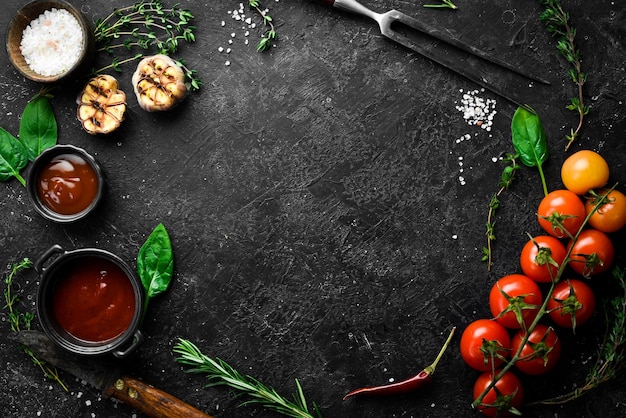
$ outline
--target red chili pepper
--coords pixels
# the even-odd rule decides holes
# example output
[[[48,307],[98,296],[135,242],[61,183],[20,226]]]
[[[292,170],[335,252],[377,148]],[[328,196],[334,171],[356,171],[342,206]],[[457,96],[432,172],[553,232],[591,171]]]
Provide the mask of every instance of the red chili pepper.
[[[393,395],[409,393],[422,387],[430,381],[437,365],[447,348],[454,334],[456,328],[453,327],[447,339],[433,363],[425,368],[416,375],[405,380],[381,386],[370,386],[357,389],[350,392],[343,397],[343,400],[355,395]]]

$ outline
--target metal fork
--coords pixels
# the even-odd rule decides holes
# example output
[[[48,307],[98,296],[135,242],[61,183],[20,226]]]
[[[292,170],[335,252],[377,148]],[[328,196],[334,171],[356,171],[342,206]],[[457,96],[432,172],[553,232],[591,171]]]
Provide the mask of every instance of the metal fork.
[[[366,16],[377,22],[380,28],[381,34],[390,39],[447,68],[519,106],[525,106],[501,88],[489,82],[484,74],[479,70],[468,65],[415,42],[406,36],[394,30],[391,24],[398,22],[427,35],[515,73],[542,84],[550,84],[550,82],[539,76],[523,72],[520,68],[504,61],[490,54],[464,42],[455,37],[396,10],[391,10],[384,13],[377,13],[355,0],[320,0],[328,5],[337,9]]]

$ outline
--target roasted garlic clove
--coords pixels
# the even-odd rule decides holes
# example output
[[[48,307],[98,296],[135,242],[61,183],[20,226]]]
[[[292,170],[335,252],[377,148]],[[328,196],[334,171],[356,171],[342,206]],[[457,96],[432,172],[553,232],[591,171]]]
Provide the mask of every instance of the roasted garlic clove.
[[[139,63],[137,69],[133,75],[132,80],[133,87],[139,104],[141,108],[149,112],[168,110],[184,99],[188,93],[188,88],[185,83],[185,75],[181,67],[171,58],[165,55],[159,54],[142,59]]]
[[[123,91],[118,89],[119,85],[117,80],[113,77],[109,75],[99,75],[89,80],[77,99],[78,106],[77,117],[81,123],[84,130],[91,134],[105,134],[111,132],[119,127],[124,118],[126,109],[126,95]]]

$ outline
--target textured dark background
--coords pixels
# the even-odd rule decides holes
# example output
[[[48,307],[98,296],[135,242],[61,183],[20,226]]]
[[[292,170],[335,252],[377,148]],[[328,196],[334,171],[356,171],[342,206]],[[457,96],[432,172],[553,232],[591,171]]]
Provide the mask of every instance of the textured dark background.
[[[523,168],[499,210],[492,272],[480,261],[489,197],[495,192],[503,166],[492,159],[512,150],[509,124],[516,106],[485,91],[477,96],[498,101],[491,132],[469,124],[458,109],[463,93],[477,86],[380,36],[373,20],[336,11],[317,1],[304,0],[267,1],[281,40],[263,55],[254,51],[259,29],[252,29],[246,46],[241,25],[227,14],[240,4],[230,0],[180,1],[196,15],[197,43],[183,46],[178,53],[206,84],[174,111],[153,115],[140,110],[130,88],[131,65],[118,77],[130,103],[126,122],[110,137],[94,137],[82,132],[75,118],[75,98],[83,82],[68,85],[52,100],[59,127],[59,142],[81,146],[98,158],[110,179],[105,201],[96,215],[76,225],[61,227],[36,215],[23,188],[16,180],[0,184],[0,257],[3,276],[11,263],[26,257],[34,259],[55,243],[68,249],[94,247],[112,251],[134,266],[139,247],[160,221],[169,230],[175,251],[175,277],[168,293],[153,301],[144,329],[147,339],[125,371],[219,417],[275,416],[257,407],[238,407],[240,400],[225,388],[205,388],[203,377],[189,375],[173,360],[172,347],[178,337],[193,340],[208,356],[221,358],[288,396],[294,391],[294,379],[299,378],[309,401],[318,403],[324,417],[472,417],[471,390],[476,373],[463,364],[456,337],[428,388],[409,397],[340,400],[352,388],[410,376],[431,362],[452,325],[462,330],[469,321],[488,316],[487,294],[495,279],[519,271],[517,258],[528,233],[540,233],[533,214],[542,195],[537,171]],[[497,0],[457,1],[458,11],[423,9],[424,1],[370,0],[363,3],[379,12],[394,8],[457,33],[464,40],[525,68],[539,72],[553,82],[550,88],[535,87],[524,97],[540,114],[550,139],[552,156],[545,168],[550,189],[561,187],[558,168],[566,157],[564,137],[578,120],[564,106],[575,93],[564,63],[539,18],[541,7],[536,1]],[[626,15],[620,0],[562,1],[574,24],[589,81],[585,90],[591,110],[580,138],[570,152],[583,148],[598,150],[612,167],[611,181],[625,182]],[[9,332],[4,311],[0,325],[0,403],[3,417],[128,417],[138,415],[126,406],[101,399],[98,392],[64,374],[70,394],[50,382],[6,336]],[[600,314],[574,338],[562,332],[565,348],[560,367],[541,379],[525,379],[528,401],[564,392],[583,380],[603,330]],[[524,409],[529,417],[616,417],[624,415],[626,382],[622,376],[593,394],[563,407],[535,407]],[[40,88],[14,71],[5,53],[0,54],[1,126],[16,135],[23,106]],[[93,21],[130,1],[74,1]],[[33,310],[38,278],[32,270],[17,280],[27,310]],[[0,20],[3,29],[24,1],[6,0]],[[614,236],[619,260],[624,265],[624,233]],[[523,95],[522,88],[511,83],[510,92]],[[246,12],[260,26],[259,16]]]

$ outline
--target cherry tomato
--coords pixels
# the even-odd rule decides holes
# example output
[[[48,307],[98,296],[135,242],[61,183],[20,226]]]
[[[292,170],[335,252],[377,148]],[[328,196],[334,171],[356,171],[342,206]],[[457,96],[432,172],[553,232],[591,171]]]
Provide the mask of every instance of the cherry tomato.
[[[539,205],[537,213],[539,224],[547,233],[557,238],[563,238],[572,236],[576,234],[584,222],[586,214],[584,204],[578,195],[568,190],[556,190],[551,192],[543,198]]]
[[[537,282],[549,283],[556,277],[558,269],[564,261],[566,256],[566,250],[564,245],[557,239],[551,236],[536,236],[527,242],[523,248],[520,255],[520,263],[523,273],[530,278]]]
[[[496,321],[507,328],[516,329],[522,328],[518,319],[518,314],[526,325],[530,325],[535,318],[542,303],[542,294],[540,289],[536,282],[524,275],[518,274],[512,274],[503,277],[496,282],[490,291],[489,300],[490,310]]]
[[[546,373],[556,365],[561,355],[561,344],[556,332],[552,328],[542,324],[537,324],[529,335],[526,343],[521,350],[518,361],[515,362],[515,367],[523,373],[530,375],[538,375]],[[512,353],[516,353],[520,348],[526,334],[524,330],[520,330],[512,337]]]
[[[605,159],[596,152],[589,150],[582,150],[573,154],[565,160],[561,168],[561,175],[562,181],[567,189],[579,195],[585,195],[589,190],[605,186],[609,178],[609,166]]]
[[[548,313],[551,319],[558,325],[565,328],[574,328],[587,322],[592,316],[595,310],[596,304],[595,295],[589,286],[582,281],[574,279],[558,282],[554,288],[550,299],[547,304]]]
[[[464,331],[461,337],[460,344],[460,349],[462,357],[467,364],[474,369],[481,371],[492,370],[492,366],[497,367],[501,365],[508,356],[510,351],[511,346],[510,337],[507,330],[501,325],[493,320],[485,319],[479,319],[469,324]]]
[[[610,238],[603,232],[593,229],[589,229],[581,232],[576,242],[570,241],[568,246],[571,250],[569,266],[576,272],[586,277],[593,276],[607,271],[612,265],[614,258],[614,247]]]
[[[519,379],[511,371],[507,371],[495,385],[498,391],[492,388],[488,391],[477,408],[482,414],[488,417],[506,417],[511,416],[511,409],[519,410],[523,402],[524,393],[522,385]],[[490,372],[484,372],[479,376],[474,385],[473,394],[475,400],[487,389],[493,380],[494,375]],[[499,374],[499,370],[495,370],[495,375]]]
[[[586,213],[589,214],[594,208],[596,204],[601,203],[597,210],[592,214],[589,220],[590,226],[603,232],[608,233],[616,232],[626,225],[626,195],[617,190],[612,190],[604,197],[608,190],[601,190],[597,192],[600,197],[587,199],[585,203]]]

